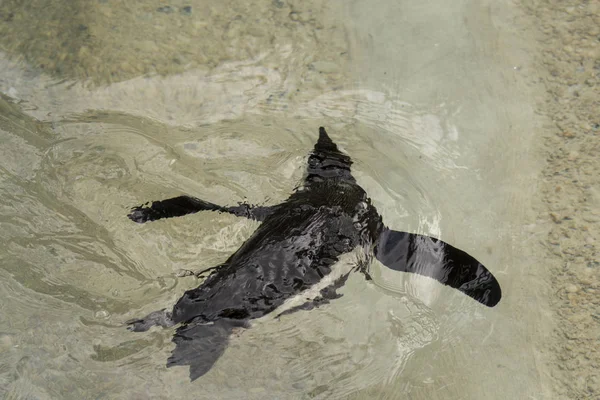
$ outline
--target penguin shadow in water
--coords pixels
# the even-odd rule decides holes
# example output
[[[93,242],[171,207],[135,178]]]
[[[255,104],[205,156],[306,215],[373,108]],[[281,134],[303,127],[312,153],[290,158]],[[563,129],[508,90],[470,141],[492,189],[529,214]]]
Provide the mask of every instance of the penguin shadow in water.
[[[385,226],[367,194],[357,183],[351,172],[351,157],[341,152],[321,126],[318,140],[308,158],[306,176],[302,186],[298,188],[281,204],[270,206],[253,206],[246,204],[222,206],[186,195],[149,203],[133,208],[128,216],[134,222],[141,223],[206,211],[224,212],[262,222],[255,232],[224,263],[208,270],[210,274],[197,288],[186,291],[170,311],[162,310],[154,312],[143,318],[128,321],[129,329],[136,332],[148,330],[153,325],[169,327],[179,324],[172,340],[176,345],[166,366],[190,365],[190,379],[194,380],[208,372],[227,347],[229,338],[236,328],[248,328],[250,321],[273,312],[277,315],[320,306],[340,296],[336,290],[345,283],[350,273],[357,272],[370,279],[367,262],[340,274],[334,267],[340,256],[359,247],[364,249],[369,259],[374,256],[385,266],[393,270],[425,276],[457,290],[488,307],[494,307],[501,300],[501,289],[496,279],[481,263],[466,253],[436,238],[391,229]],[[281,312],[284,303],[300,296],[309,301]]]

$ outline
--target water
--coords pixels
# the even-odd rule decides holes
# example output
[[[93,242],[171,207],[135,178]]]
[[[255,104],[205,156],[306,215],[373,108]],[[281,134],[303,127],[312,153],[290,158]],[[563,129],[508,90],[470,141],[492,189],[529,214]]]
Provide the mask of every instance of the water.
[[[216,398],[239,399],[354,398],[464,399],[549,398],[539,342],[551,332],[543,286],[543,267],[532,249],[533,233],[527,229],[536,220],[531,208],[541,164],[530,133],[540,126],[531,101],[536,95],[529,47],[512,24],[517,11],[512,5],[481,1],[378,2],[231,2],[207,6],[200,2],[174,3],[159,10],[153,2],[139,2],[134,6],[105,2],[79,4],[75,18],[65,16],[62,5],[37,2],[28,12],[37,16],[37,25],[26,24],[25,11],[10,2],[0,6],[3,36],[0,57],[0,187],[1,205],[0,284],[0,392],[4,398],[45,399],[109,399]],[[176,278],[176,270],[209,268],[223,262],[255,229],[258,223],[212,212],[136,226],[125,217],[132,206],[185,193],[219,204],[275,204],[286,198],[302,179],[306,157],[322,124],[354,161],[354,173],[390,227],[439,237],[481,260],[500,280],[505,298],[492,310],[425,278],[393,273],[375,262],[372,283],[355,274],[341,290],[343,297],[321,308],[261,322],[233,338],[227,351],[207,375],[190,384],[186,367],[164,368],[171,349],[172,329],[154,329],[146,333],[127,332],[123,322],[172,305],[184,291],[200,284],[195,278]]]

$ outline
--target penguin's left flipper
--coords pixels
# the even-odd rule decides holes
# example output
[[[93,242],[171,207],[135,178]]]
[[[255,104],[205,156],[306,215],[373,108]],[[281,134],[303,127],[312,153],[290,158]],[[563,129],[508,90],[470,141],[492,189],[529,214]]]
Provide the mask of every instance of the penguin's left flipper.
[[[258,206],[253,206],[246,204],[238,204],[238,206],[222,206],[190,196],[185,195],[164,200],[156,201],[132,208],[130,213],[127,216],[133,221],[139,223],[143,223],[160,219],[177,217],[195,213],[202,211],[215,211],[228,213],[256,220],[261,221],[274,211],[274,207]]]
[[[497,280],[483,265],[470,255],[438,239],[422,235],[392,230],[385,228],[379,236],[374,250],[375,256],[383,265],[394,270],[419,274],[434,279],[443,284],[458,290],[488,307],[494,307],[501,299],[501,289]]]

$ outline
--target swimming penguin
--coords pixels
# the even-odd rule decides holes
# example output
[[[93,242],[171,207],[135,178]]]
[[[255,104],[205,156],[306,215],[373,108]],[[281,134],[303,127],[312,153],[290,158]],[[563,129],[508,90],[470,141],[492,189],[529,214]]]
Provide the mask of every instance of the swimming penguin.
[[[321,305],[340,296],[336,291],[346,280],[352,271],[357,271],[369,279],[368,264],[363,263],[356,268],[330,279],[334,266],[341,256],[359,247],[391,269],[425,276],[456,289],[488,307],[494,307],[501,299],[501,289],[496,279],[482,264],[466,253],[436,238],[389,229],[351,173],[351,158],[340,151],[321,126],[318,140],[308,159],[306,176],[302,186],[296,189],[286,201],[274,206],[221,206],[187,195],[150,203],[133,208],[128,216],[133,221],[141,223],[206,211],[224,212],[260,221],[260,225],[248,240],[222,264],[211,269],[210,274],[197,288],[186,291],[170,311],[162,310],[128,322],[131,331],[145,331],[154,325],[169,327],[180,323],[172,340],[176,345],[166,366],[189,365],[191,381],[207,373],[225,350],[230,336],[236,328],[249,327],[249,321],[278,310],[286,301],[317,288],[317,295],[309,303],[289,309],[285,313]]]

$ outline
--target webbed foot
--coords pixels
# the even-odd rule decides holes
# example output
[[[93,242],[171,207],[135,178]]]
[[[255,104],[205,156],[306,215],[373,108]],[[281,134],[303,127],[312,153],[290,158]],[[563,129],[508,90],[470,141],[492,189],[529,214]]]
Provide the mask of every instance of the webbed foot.
[[[166,328],[175,325],[171,318],[171,313],[166,311],[166,309],[162,310],[156,311],[149,314],[145,317],[141,319],[133,319],[126,322],[128,326],[127,329],[134,332],[143,332],[149,330],[153,326],[157,325]]]

